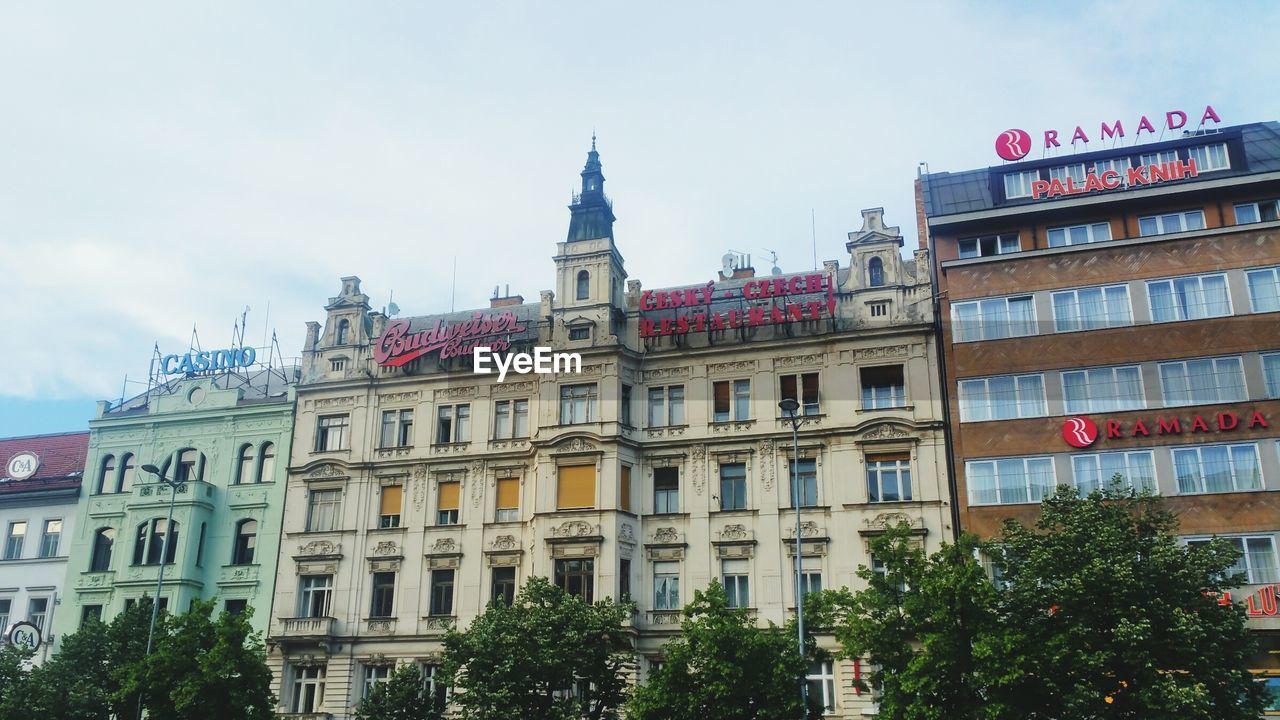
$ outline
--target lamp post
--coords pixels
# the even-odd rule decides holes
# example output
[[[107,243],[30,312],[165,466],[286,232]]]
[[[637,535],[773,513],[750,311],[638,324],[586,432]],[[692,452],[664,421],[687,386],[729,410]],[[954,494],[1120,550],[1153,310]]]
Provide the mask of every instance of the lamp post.
[[[159,600],[163,587],[165,566],[170,542],[173,531],[173,521],[174,507],[179,487],[185,484],[168,478],[153,464],[143,464],[142,470],[157,476],[159,482],[169,487],[171,495],[165,529],[164,539],[162,543],[155,596],[154,596],[149,627],[146,650],[144,658],[149,657],[153,647],[153,637],[159,609]],[[137,717],[141,720],[143,707],[142,702],[143,694],[139,690],[138,713]]]
[[[801,551],[801,526],[799,468],[798,428],[803,420],[796,414],[800,406],[796,398],[786,398],[778,403],[792,429],[793,439],[793,452],[791,464],[792,501],[795,512],[795,543],[794,560],[798,650],[802,661],[805,656],[805,647]],[[802,706],[802,719],[808,716],[807,693],[807,682],[802,674],[800,683]]]

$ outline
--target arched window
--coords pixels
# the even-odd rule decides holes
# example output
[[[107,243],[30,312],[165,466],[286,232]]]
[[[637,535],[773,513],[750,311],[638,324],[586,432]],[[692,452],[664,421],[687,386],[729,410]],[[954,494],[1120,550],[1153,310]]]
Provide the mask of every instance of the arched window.
[[[589,272],[585,270],[581,270],[577,275],[576,284],[576,300],[583,300],[588,299],[589,295],[590,280],[590,276]]]
[[[232,565],[248,565],[254,563],[258,522],[249,518],[237,523],[233,549]]]
[[[134,565],[158,565],[163,552],[166,564],[173,564],[179,539],[180,524],[176,521],[172,523],[172,532],[169,538],[167,552],[165,548],[165,539],[168,523],[165,518],[156,518],[138,525],[135,539],[134,560]]]
[[[271,482],[273,478],[275,454],[274,451],[274,444],[270,442],[266,442],[261,446],[260,453],[261,460],[258,469],[256,477],[256,482]]]
[[[130,492],[133,483],[135,471],[135,456],[132,454],[125,454],[121,459],[121,467],[119,479],[117,486],[117,492]]]
[[[111,557],[113,548],[115,532],[113,528],[108,527],[98,529],[95,533],[89,572],[104,572],[110,570]]]
[[[114,455],[107,455],[102,460],[95,490],[95,494],[101,494],[105,492],[111,492],[115,484],[115,480],[116,460]]]
[[[201,480],[202,466],[200,454],[197,450],[189,448],[178,451],[176,471],[172,478],[175,482],[183,483]]]
[[[135,544],[132,565],[142,565],[146,557],[146,545],[148,534],[148,522],[143,522],[137,526],[135,536]]]
[[[343,345],[348,344],[350,325],[349,321],[347,319],[343,319],[338,322],[335,338],[335,345]]]
[[[878,257],[873,257],[869,262],[868,266],[869,286],[875,287],[884,285],[884,273],[882,260]]]
[[[254,459],[254,447],[250,444],[244,444],[240,449],[238,456],[236,475],[234,481],[235,484],[245,484],[251,481]]]

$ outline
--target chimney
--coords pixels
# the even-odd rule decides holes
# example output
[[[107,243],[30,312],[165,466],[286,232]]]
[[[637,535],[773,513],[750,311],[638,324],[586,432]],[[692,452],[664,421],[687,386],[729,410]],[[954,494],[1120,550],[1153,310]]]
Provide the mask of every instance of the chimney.
[[[494,308],[524,304],[524,297],[520,295],[511,295],[509,284],[505,286],[505,293],[499,297],[497,285],[495,288],[495,292],[490,302],[490,309]]]
[[[915,206],[918,235],[918,244],[920,249],[928,249],[928,237],[927,218],[925,207],[922,184],[922,179],[919,176],[914,182]]]

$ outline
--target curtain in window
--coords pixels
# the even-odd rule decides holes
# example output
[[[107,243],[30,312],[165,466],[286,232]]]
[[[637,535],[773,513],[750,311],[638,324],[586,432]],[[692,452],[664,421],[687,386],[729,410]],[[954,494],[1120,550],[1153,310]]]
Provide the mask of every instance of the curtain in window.
[[[1153,463],[1153,454],[1146,452],[1142,453],[1132,453],[1127,456],[1128,472],[1127,479],[1132,487],[1139,491],[1156,492],[1155,475]]]
[[[1272,355],[1263,358],[1263,364],[1268,397],[1280,397],[1280,355]]]
[[[1086,412],[1088,408],[1088,391],[1085,373],[1081,372],[1062,373],[1066,411],[1070,413]]]
[[[1052,303],[1056,330],[1061,332],[1080,329],[1076,320],[1076,306],[1075,299],[1071,293],[1060,293],[1052,296]]]
[[[1099,477],[1098,458],[1094,456],[1077,456],[1072,458],[1074,482],[1081,493],[1088,493],[1099,488]]]
[[[1139,369],[1135,367],[1117,369],[1115,373],[1116,394],[1117,400],[1116,405],[1119,410],[1139,409],[1143,407],[1143,396]]]
[[[1028,483],[1030,487],[1031,500],[1038,502],[1044,498],[1052,495],[1055,485],[1052,460],[1045,458],[1026,461]]]
[[[999,496],[1002,503],[1013,503],[1026,502],[1028,498],[1026,467],[1022,459],[1010,459],[996,461]]]
[[[988,394],[990,399],[992,419],[1009,419],[1017,416],[1017,400],[1014,377],[996,377],[988,379]]]
[[[1007,302],[1003,299],[985,300],[980,302],[982,330],[979,337],[987,339],[995,339],[1007,337],[1009,333],[1009,311]]]
[[[1243,445],[1230,447],[1232,463],[1235,471],[1235,488],[1241,490],[1261,489],[1260,472],[1258,458],[1255,447],[1251,445]]]
[[[1035,334],[1033,305],[1031,298],[1021,298],[1008,301],[1009,331],[1009,336],[1022,336]]]
[[[993,504],[999,502],[999,497],[996,487],[994,472],[994,464],[990,462],[975,462],[968,464],[966,469],[967,483],[970,490],[972,501],[976,504]]]
[[[1105,289],[1105,297],[1106,313],[1108,320],[1106,326],[1111,327],[1126,326],[1132,324],[1132,317],[1127,288],[1123,287],[1110,287]]]
[[[1280,283],[1277,283],[1277,273],[1273,270],[1248,273],[1248,284],[1253,312],[1266,312],[1280,310]]]
[[[1246,542],[1246,547],[1245,551],[1250,569],[1250,581],[1256,584],[1276,583],[1278,576],[1275,550],[1272,541],[1267,538],[1248,538]]]
[[[1167,282],[1149,283],[1148,288],[1152,310],[1153,320],[1158,322],[1163,321],[1170,321],[1178,319],[1174,304],[1171,283]]]
[[[1203,278],[1203,314],[1199,317],[1215,317],[1230,314],[1230,304],[1225,276],[1211,276]]]
[[[1205,490],[1209,492],[1220,492],[1232,490],[1231,467],[1227,447],[1216,446],[1201,448],[1201,462],[1205,485]]]
[[[1018,392],[1019,417],[1034,417],[1047,414],[1044,401],[1043,381],[1040,376],[1026,376],[1017,378]]]
[[[1200,491],[1200,473],[1196,450],[1175,450],[1173,454],[1175,469],[1175,474],[1178,486],[1179,492],[1183,494],[1195,493]]]
[[[1096,329],[1106,326],[1106,311],[1103,300],[1103,291],[1099,288],[1092,288],[1078,291],[1081,325],[1085,329]]]
[[[980,339],[982,335],[978,305],[974,303],[966,303],[955,306],[955,324],[954,333],[958,341],[967,341]]]

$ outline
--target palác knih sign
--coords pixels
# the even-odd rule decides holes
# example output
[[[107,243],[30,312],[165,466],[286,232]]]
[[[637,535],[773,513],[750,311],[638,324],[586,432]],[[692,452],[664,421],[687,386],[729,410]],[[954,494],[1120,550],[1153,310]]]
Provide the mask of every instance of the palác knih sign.
[[[498,313],[474,313],[472,318],[447,324],[439,317],[432,326],[416,332],[411,331],[411,320],[405,319],[391,321],[376,342],[373,350],[375,359],[380,366],[399,367],[427,354],[438,351],[442,359],[472,354],[474,348],[482,345],[499,352],[510,349],[509,335],[524,332],[526,328],[510,310]]]
[[[188,375],[210,371],[219,371],[250,367],[256,359],[256,350],[251,347],[244,347],[206,351],[190,352],[180,356],[175,354],[166,356],[162,359],[162,372],[167,375],[182,373]]]

